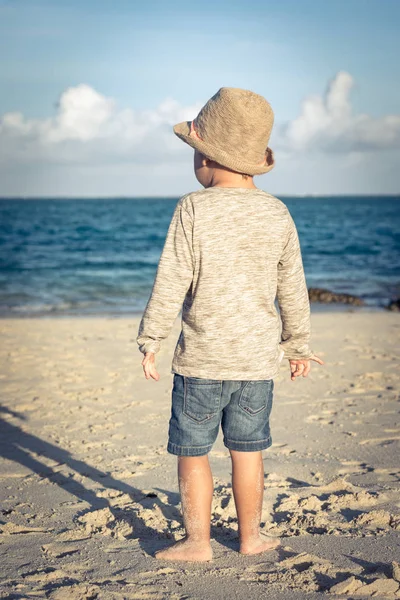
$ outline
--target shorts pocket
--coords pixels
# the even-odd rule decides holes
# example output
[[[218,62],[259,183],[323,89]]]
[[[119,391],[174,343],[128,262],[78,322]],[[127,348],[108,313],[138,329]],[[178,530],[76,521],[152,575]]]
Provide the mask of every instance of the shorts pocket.
[[[270,380],[255,380],[246,382],[242,390],[239,401],[239,405],[243,411],[250,415],[256,415],[268,409],[268,414],[270,411],[272,406],[274,382],[271,378]]]
[[[183,413],[188,417],[197,423],[205,423],[217,415],[220,410],[220,403],[222,387],[222,381],[197,378],[184,376],[184,392]]]

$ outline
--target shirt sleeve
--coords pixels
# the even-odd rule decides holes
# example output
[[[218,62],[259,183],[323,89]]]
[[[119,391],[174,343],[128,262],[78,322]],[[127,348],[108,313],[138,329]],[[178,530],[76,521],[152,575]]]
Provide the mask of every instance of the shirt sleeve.
[[[194,260],[192,245],[192,235],[193,223],[192,216],[184,206],[181,199],[176,206],[171,220],[158,266],[152,290],[140,323],[136,340],[140,351],[144,354],[148,352],[157,353],[160,349],[161,342],[168,337],[177,316],[181,308],[187,292],[193,280]]]
[[[309,346],[311,332],[310,311],[310,305],[308,292],[303,265],[300,244],[297,230],[291,214],[287,213],[289,220],[286,241],[278,265],[278,273],[277,296],[282,324],[282,329],[280,347],[284,352],[285,358],[294,360],[310,358],[314,353]]]

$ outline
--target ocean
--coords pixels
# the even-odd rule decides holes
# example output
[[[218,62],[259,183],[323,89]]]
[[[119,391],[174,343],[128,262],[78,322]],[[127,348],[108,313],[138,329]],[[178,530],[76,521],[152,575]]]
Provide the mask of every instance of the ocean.
[[[170,220],[178,198],[143,198],[77,199],[0,199],[0,316],[125,315],[141,315],[149,296]],[[334,292],[355,294],[363,298],[368,308],[379,310],[392,299],[400,297],[400,197],[387,196],[293,197],[277,196],[287,205],[297,225],[308,287],[322,287]],[[312,303],[312,311],[317,303]]]

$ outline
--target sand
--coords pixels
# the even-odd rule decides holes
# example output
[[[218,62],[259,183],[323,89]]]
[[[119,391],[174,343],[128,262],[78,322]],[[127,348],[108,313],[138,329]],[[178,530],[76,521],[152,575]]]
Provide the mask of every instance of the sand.
[[[231,462],[220,435],[210,455],[215,485],[212,521],[214,561],[205,563],[175,563],[154,559],[153,553],[183,536],[175,457],[166,452],[172,383],[171,358],[179,332],[179,318],[156,360],[160,381],[145,380],[135,339],[139,318],[74,318],[1,320],[1,453],[0,472],[1,494],[0,542],[1,562],[1,598],[182,600],[187,599],[235,599],[400,598],[400,495],[399,354],[400,314],[352,310],[312,313],[312,348],[327,363],[322,367],[313,362],[310,376],[291,381],[287,360],[283,362],[275,386],[271,423],[273,446],[264,452],[265,486],[262,531],[281,537],[281,548],[255,557],[238,554],[237,521],[231,490]]]

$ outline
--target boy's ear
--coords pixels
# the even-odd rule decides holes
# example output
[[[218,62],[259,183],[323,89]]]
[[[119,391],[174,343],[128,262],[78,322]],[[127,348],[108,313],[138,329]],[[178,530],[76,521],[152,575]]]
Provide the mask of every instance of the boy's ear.
[[[206,166],[210,168],[215,168],[219,166],[217,162],[203,155],[202,158],[202,166]]]
[[[208,166],[211,161],[203,154],[198,150],[196,148],[195,152],[197,155],[197,157],[200,161],[201,166],[204,167]]]

